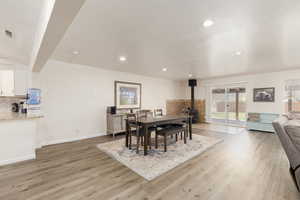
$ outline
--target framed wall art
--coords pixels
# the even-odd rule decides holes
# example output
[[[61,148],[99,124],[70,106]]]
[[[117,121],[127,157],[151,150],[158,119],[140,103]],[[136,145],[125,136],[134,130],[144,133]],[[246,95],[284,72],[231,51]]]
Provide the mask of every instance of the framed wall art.
[[[137,109],[141,108],[141,95],[142,85],[139,83],[125,82],[119,81],[115,81],[115,105],[117,108],[118,109]]]
[[[269,87],[271,88],[254,88],[253,97],[253,101],[256,102],[274,102],[275,100],[275,88],[273,87]]]

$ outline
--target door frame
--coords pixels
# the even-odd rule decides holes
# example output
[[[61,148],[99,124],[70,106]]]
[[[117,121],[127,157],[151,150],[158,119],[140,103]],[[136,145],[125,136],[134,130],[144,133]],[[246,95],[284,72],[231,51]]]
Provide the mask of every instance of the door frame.
[[[209,117],[209,121],[215,123],[219,123],[229,125],[240,125],[244,126],[246,123],[246,121],[243,121],[239,119],[239,117],[238,108],[236,111],[236,115],[238,119],[239,120],[233,120],[229,119],[229,114],[228,110],[229,106],[229,94],[228,90],[231,88],[237,88],[237,87],[241,88],[245,88],[245,94],[247,99],[247,96],[247,83],[243,82],[243,83],[228,84],[218,85],[211,85],[209,88],[210,101],[209,106],[210,111],[209,109],[210,114]],[[212,118],[212,111],[211,113],[212,108],[213,96],[212,90],[217,88],[224,89],[225,89],[224,96],[225,103],[224,104],[225,119],[222,119]],[[235,99],[235,106],[238,107],[238,104],[240,95],[237,95]],[[246,106],[245,115],[247,115],[247,100],[246,101]]]

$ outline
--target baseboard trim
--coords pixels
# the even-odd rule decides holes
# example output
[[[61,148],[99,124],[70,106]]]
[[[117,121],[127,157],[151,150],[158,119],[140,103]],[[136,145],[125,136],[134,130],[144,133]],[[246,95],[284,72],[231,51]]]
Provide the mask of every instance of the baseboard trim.
[[[104,136],[107,134],[105,133],[102,133],[93,135],[85,136],[77,137],[73,138],[61,139],[54,140],[49,142],[42,143],[42,145],[40,145],[41,147],[50,145],[59,144],[65,143],[78,141],[80,140],[93,138],[97,137]]]
[[[11,164],[15,163],[29,160],[33,160],[36,159],[36,154],[34,153],[32,154],[26,155],[21,157],[17,157],[12,159],[4,160],[0,161],[0,166]]]

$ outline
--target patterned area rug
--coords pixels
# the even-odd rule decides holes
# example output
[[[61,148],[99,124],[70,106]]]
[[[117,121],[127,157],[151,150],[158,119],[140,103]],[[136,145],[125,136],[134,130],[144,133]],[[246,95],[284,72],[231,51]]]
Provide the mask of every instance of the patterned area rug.
[[[221,139],[197,135],[193,135],[193,140],[187,140],[187,144],[184,144],[183,140],[179,139],[177,143],[171,137],[168,141],[168,151],[164,153],[163,142],[159,140],[159,145],[158,149],[154,149],[154,147],[148,151],[148,155],[146,156],[143,155],[143,147],[140,147],[140,153],[136,155],[136,150],[134,146],[131,151],[125,147],[125,139],[116,140],[112,142],[104,143],[97,145],[98,148],[106,153],[144,178],[149,181],[154,179],[181,164],[204,152],[218,143],[222,141]],[[135,139],[132,144],[136,144]]]

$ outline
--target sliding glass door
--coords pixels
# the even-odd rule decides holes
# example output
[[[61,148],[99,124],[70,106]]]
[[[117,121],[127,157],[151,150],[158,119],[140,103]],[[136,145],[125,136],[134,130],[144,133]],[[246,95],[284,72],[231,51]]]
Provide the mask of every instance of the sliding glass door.
[[[224,88],[214,88],[212,91],[211,96],[212,94],[211,109],[211,118],[222,122],[223,121],[227,120],[227,112],[226,105],[227,99],[225,93],[226,95],[226,89]]]
[[[245,87],[216,87],[211,89],[211,109],[210,113],[211,117],[211,121],[216,122],[236,124],[243,124],[246,120],[246,91]]]

